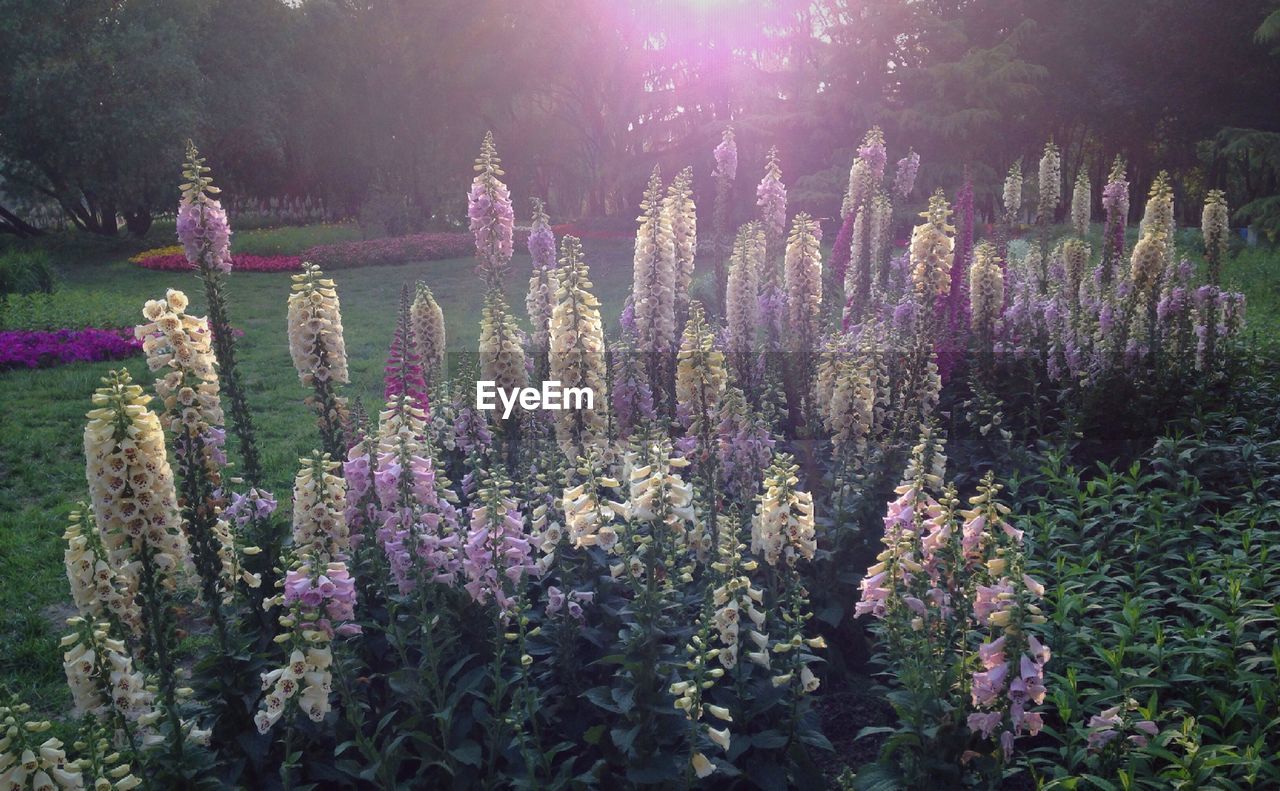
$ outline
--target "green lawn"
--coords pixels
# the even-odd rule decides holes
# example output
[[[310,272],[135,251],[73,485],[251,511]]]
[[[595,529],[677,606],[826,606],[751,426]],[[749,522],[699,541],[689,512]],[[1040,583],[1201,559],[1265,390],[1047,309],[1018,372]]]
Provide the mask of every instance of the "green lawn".
[[[50,369],[0,373],[0,646],[0,683],[41,709],[58,713],[69,701],[57,644],[69,594],[62,567],[62,536],[68,512],[85,493],[81,437],[90,395],[105,371],[123,365],[149,388],[151,378],[141,355],[126,361],[73,365]],[[302,403],[305,393],[290,362],[285,332],[286,298],[291,284],[287,273],[234,273],[230,279],[232,324],[246,333],[237,343],[269,484],[282,501],[287,500],[298,457],[316,445],[313,418]],[[352,381],[346,392],[375,409],[380,399],[382,371],[401,286],[425,279],[444,309],[450,352],[475,351],[482,295],[471,258],[333,272],[339,288]],[[191,313],[204,313],[203,289],[194,274],[146,271],[128,263],[129,251],[58,256],[63,289],[97,293],[110,300],[132,300],[139,316],[143,300],[163,296],[167,288],[182,288],[191,299]],[[631,282],[630,247],[627,243],[587,243],[587,252],[604,317],[616,318]],[[522,316],[530,262],[527,254],[514,259],[508,297],[515,313]],[[302,241],[297,228],[283,231],[251,231],[236,235],[243,246],[260,250],[285,238],[295,247]]]

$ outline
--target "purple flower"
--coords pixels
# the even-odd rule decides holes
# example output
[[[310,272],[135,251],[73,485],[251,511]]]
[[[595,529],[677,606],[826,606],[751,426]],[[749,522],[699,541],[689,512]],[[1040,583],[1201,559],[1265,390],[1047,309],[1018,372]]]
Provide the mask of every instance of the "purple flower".
[[[222,208],[219,201],[206,198],[198,203],[194,203],[184,198],[180,205],[176,222],[177,234],[189,262],[198,268],[202,265],[227,273],[231,272],[232,262],[230,248],[231,233],[226,213]]]
[[[897,195],[904,199],[912,192],[919,168],[920,156],[912,150],[908,155],[898,161],[895,177],[895,191]]]
[[[39,331],[20,330],[0,332],[0,369],[50,367],[73,362],[85,362],[121,359],[140,352],[143,344],[133,337],[131,332],[91,328],[73,330]]]
[[[736,177],[736,171],[738,163],[738,154],[735,140],[730,136],[726,135],[724,139],[714,148],[714,154],[717,175],[725,177],[729,181],[733,181]]]

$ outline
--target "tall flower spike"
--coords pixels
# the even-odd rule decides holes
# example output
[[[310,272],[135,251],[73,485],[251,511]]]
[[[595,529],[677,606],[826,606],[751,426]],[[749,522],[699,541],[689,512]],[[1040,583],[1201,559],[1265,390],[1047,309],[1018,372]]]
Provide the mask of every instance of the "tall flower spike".
[[[1103,266],[1099,274],[1103,286],[1109,288],[1115,264],[1120,260],[1123,253],[1125,233],[1130,205],[1129,192],[1129,184],[1126,178],[1124,159],[1117,155],[1102,194],[1102,202],[1106,215],[1107,237],[1104,242]]]
[[[1091,184],[1086,171],[1082,168],[1079,172],[1073,190],[1071,208],[1071,217],[1073,229],[1077,237],[1085,238],[1088,234],[1091,217],[1092,196],[1091,191]]]
[[[529,378],[519,330],[514,318],[509,311],[505,299],[499,291],[491,291],[486,297],[482,315],[479,348],[481,378],[495,382],[497,387],[507,390],[514,390],[525,386]]]
[[[701,303],[695,300],[691,303],[689,320],[685,328],[677,360],[676,385],[677,401],[687,413],[691,435],[708,434],[713,428],[727,379],[723,353],[715,348],[714,335],[708,323]]]
[[[778,454],[765,474],[764,489],[752,523],[752,552],[762,556],[771,566],[777,566],[784,560],[788,566],[794,566],[800,558],[812,560],[816,552],[814,509],[811,494],[797,489],[799,468],[789,454]]]
[[[429,386],[435,381],[444,362],[446,345],[447,340],[442,309],[434,298],[430,288],[424,283],[419,281],[411,310],[413,337],[422,367],[425,380]]]
[[[867,205],[872,195],[882,180],[887,159],[887,155],[882,132],[877,126],[868,131],[851,167],[848,187],[842,204],[841,217]]]
[[[425,411],[428,407],[428,393],[421,366],[414,342],[411,317],[411,307],[406,286],[401,298],[397,313],[397,321],[394,329],[384,370],[384,400],[390,402],[403,395],[417,409]]]
[[[304,272],[292,276],[293,286],[288,301],[288,330],[290,353],[302,384],[313,388],[314,394],[307,399],[319,418],[324,449],[336,458],[344,458],[346,449],[343,434],[347,411],[345,399],[337,395],[336,385],[346,383],[349,377],[339,299],[333,280],[324,277],[320,269],[313,264],[304,264]]]
[[[181,502],[184,528],[201,582],[201,593],[224,649],[227,635],[221,605],[235,588],[236,575],[227,576],[222,557],[227,551],[217,526],[217,511],[221,504],[222,471],[225,464],[223,418],[219,395],[219,385],[207,319],[187,315],[188,298],[181,291],[169,290],[163,300],[148,300],[142,313],[149,322],[135,327],[135,334],[142,342],[151,370],[161,374],[154,383],[164,409],[162,417],[174,437],[174,450],[182,495]]]
[[[200,452],[202,465],[212,487],[217,487],[225,460],[222,450],[224,440],[223,413],[219,396],[219,383],[207,320],[185,313],[188,302],[185,293],[170,289],[163,300],[148,300],[142,313],[149,322],[135,327],[135,336],[142,340],[149,368],[160,375],[155,382],[156,391],[163,405],[163,419],[170,431],[178,438],[175,450],[180,456],[188,452]]]
[[[894,191],[897,196],[905,200],[913,191],[920,163],[919,154],[910,149],[907,156],[898,160],[894,183]]]
[[[931,197],[928,209],[919,215],[927,220],[913,229],[910,246],[911,273],[916,292],[924,304],[928,305],[936,298],[947,294],[950,289],[950,274],[954,249],[954,227],[949,223],[951,211],[943,191],[939,190]]]
[[[739,378],[743,378],[756,342],[756,332],[759,316],[759,276],[763,263],[765,243],[763,228],[757,221],[742,226],[735,241],[727,280],[726,299],[726,314],[729,352],[734,358]]]
[[[784,281],[787,298],[788,322],[793,335],[793,347],[802,351],[815,349],[818,337],[822,297],[821,229],[819,223],[806,213],[801,212],[794,218],[791,234],[788,240],[785,259]]]
[[[1209,191],[1202,213],[1202,230],[1209,269],[1208,275],[1210,285],[1218,285],[1221,278],[1221,272],[1229,247],[1229,214],[1224,192],[1216,189]]]
[[[486,486],[480,490],[470,511],[470,531],[464,547],[463,570],[467,580],[464,587],[476,602],[483,604],[492,600],[506,616],[515,608],[517,588],[526,577],[537,573],[537,567],[532,557],[532,547],[523,516],[510,493],[510,481],[502,477],[502,472],[496,472]]]
[[[1021,161],[1017,161],[1011,166],[1003,186],[1002,199],[1005,221],[1010,224],[1016,220],[1021,210],[1022,203],[1023,177],[1021,166]]]
[[[691,167],[686,167],[673,179],[664,202],[663,210],[669,222],[673,239],[674,259],[675,293],[674,298],[677,327],[687,313],[694,273],[695,258],[697,250],[697,229],[696,208],[693,197],[693,172]]]
[[[130,591],[136,591],[143,552],[149,552],[165,588],[174,589],[178,576],[188,567],[189,552],[182,530],[172,472],[166,455],[164,437],[158,417],[146,407],[150,399],[125,371],[111,371],[95,393],[84,436],[86,471],[96,524],[112,564],[126,580]]]
[[[226,212],[214,196],[220,193],[208,175],[210,170],[192,142],[188,141],[183,176],[186,182],[180,186],[182,193],[176,223],[177,233],[188,261],[199,271],[217,270],[225,274],[231,272],[232,260],[230,252],[230,230]]]
[[[1069,302],[1074,308],[1079,307],[1080,299],[1080,288],[1091,257],[1092,249],[1088,242],[1080,238],[1064,240],[1061,247],[1061,254],[1066,277],[1065,288],[1065,294]]]
[[[983,242],[976,246],[974,253],[974,261],[970,271],[970,303],[973,326],[979,330],[979,335],[989,340],[996,321],[1003,309],[1005,286],[996,248],[991,243]]]
[[[1055,144],[1049,141],[1046,145],[1039,164],[1038,183],[1039,194],[1038,213],[1039,219],[1047,223],[1052,222],[1054,213],[1061,202],[1061,162],[1059,150]]]
[[[250,485],[258,485],[262,474],[250,409],[236,364],[234,340],[226,303],[225,276],[231,270],[230,232],[226,214],[214,196],[219,193],[208,174],[210,169],[189,140],[176,229],[186,255],[203,281],[208,309],[208,322],[221,377],[242,459],[243,476]]]
[[[717,177],[723,177],[731,182],[736,179],[736,173],[738,162],[738,152],[732,126],[727,126],[722,133],[722,140],[714,149],[714,157],[716,164],[715,173]]]
[[[767,239],[767,267],[763,279],[766,285],[777,286],[777,280],[773,268],[780,247],[785,240],[787,205],[787,191],[783,182],[777,147],[775,146],[769,149],[765,173],[757,188],[757,203]]]
[[[475,168],[477,172],[468,195],[468,207],[469,227],[475,239],[478,272],[488,289],[500,288],[509,267],[513,249],[514,213],[508,188],[499,178],[504,175],[491,132],[486,132]]]
[[[343,559],[351,547],[346,520],[346,487],[343,479],[333,473],[342,466],[327,455],[314,454],[300,460],[301,467],[295,478],[293,497],[293,538],[296,549],[305,556],[321,563]]]
[[[633,261],[633,298],[638,351],[645,353],[667,353],[674,347],[676,327],[675,323],[676,257],[675,242],[670,217],[663,209],[662,186],[660,170],[655,166],[642,200]]]
[[[590,394],[590,407],[564,410],[555,413],[557,439],[569,462],[574,463],[592,447],[603,448],[607,443],[607,409],[608,399],[603,329],[599,311],[599,302],[592,293],[588,266],[584,260],[580,239],[567,235],[561,243],[561,266],[557,279],[560,285],[555,296],[556,301],[550,324],[550,377],[564,388],[580,388]]]
[[[533,219],[528,239],[528,247],[533,263],[525,305],[532,330],[530,342],[539,366],[545,365],[549,339],[548,331],[559,288],[556,269],[556,243],[542,199],[533,198]]]

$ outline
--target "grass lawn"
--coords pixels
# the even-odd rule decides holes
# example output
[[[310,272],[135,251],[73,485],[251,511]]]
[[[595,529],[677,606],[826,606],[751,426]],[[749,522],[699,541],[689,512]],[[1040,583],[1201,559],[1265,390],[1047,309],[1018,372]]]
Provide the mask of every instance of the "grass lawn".
[[[0,373],[0,646],[0,684],[50,714],[65,711],[69,700],[57,644],[69,594],[62,566],[63,536],[67,514],[85,493],[82,431],[91,393],[108,369],[124,366],[150,390],[151,378],[141,355],[125,361],[77,364],[58,368]],[[232,324],[246,333],[238,342],[238,355],[255,419],[268,484],[283,503],[288,500],[298,457],[317,446],[314,418],[301,401],[305,395],[290,360],[285,332],[286,300],[291,282],[287,273],[234,273],[230,279]],[[333,274],[339,288],[352,381],[347,396],[360,396],[371,410],[379,406],[383,366],[401,287],[424,279],[432,288],[445,313],[450,352],[475,351],[482,297],[472,258],[342,271]],[[144,299],[162,297],[168,287],[182,289],[190,296],[192,314],[204,314],[203,289],[194,274],[146,271],[127,262],[129,251],[85,256],[57,256],[63,289],[96,292],[106,299],[132,301],[139,317]],[[587,242],[587,258],[607,322],[616,319],[631,283],[631,250],[626,242]],[[238,249],[291,252],[308,243],[296,229],[237,233]],[[530,262],[527,255],[516,255],[508,297],[516,315],[522,315]],[[322,230],[324,242],[342,233]]]

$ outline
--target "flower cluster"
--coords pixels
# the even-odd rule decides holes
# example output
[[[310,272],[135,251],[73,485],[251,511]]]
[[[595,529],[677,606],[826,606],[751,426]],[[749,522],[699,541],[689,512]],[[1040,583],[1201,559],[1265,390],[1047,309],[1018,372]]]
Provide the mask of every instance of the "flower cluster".
[[[955,243],[954,238],[955,229],[950,223],[951,209],[943,193],[939,190],[930,199],[928,210],[919,215],[927,221],[916,226],[913,231],[910,244],[911,276],[917,293],[923,305],[950,292],[951,269]]]
[[[417,354],[426,380],[428,384],[433,381],[444,363],[446,346],[446,334],[442,310],[428,286],[419,281],[411,308],[412,332]]]
[[[348,380],[347,359],[339,300],[334,282],[323,274],[317,266],[309,264],[301,274],[292,275],[293,285],[288,301],[288,334],[291,357],[303,384],[309,385],[317,380],[345,384]]]
[[[1038,210],[1038,217],[1041,222],[1052,222],[1054,213],[1061,201],[1061,160],[1059,150],[1055,144],[1049,141],[1046,145],[1039,163],[1038,182],[1039,197]]]
[[[139,353],[143,345],[134,338],[131,331],[90,328],[78,329],[63,329],[51,331],[23,330],[0,331],[0,371],[18,368],[43,368],[78,362],[90,362],[122,359]]]
[[[29,788],[40,791],[67,791],[84,788],[82,775],[74,763],[68,760],[61,741],[53,736],[45,736],[54,725],[47,721],[30,721],[25,718],[30,712],[29,704],[12,703],[8,705],[0,705],[0,787],[24,791]],[[126,784],[126,788],[136,787],[137,783]]]
[[[760,211],[760,217],[769,240],[770,258],[774,254],[776,245],[782,240],[786,226],[787,191],[782,179],[782,173],[776,146],[769,149],[765,173],[757,188],[757,205]]]
[[[542,356],[547,353],[549,338],[548,331],[559,285],[556,270],[556,240],[542,201],[535,198],[533,222],[528,241],[528,248],[533,264],[526,301],[526,307],[532,328],[531,344]]]
[[[1018,216],[1022,206],[1023,178],[1020,159],[1011,166],[1003,184],[1002,201],[1004,212],[1005,222],[1011,224]]]
[[[800,558],[812,560],[816,552],[816,541],[813,503],[811,494],[798,489],[798,467],[789,454],[778,454],[765,474],[764,489],[752,522],[752,552],[762,556],[772,567],[785,561],[788,566],[794,566]]]
[[[94,510],[94,519],[110,561],[125,582],[129,597],[137,590],[143,566],[154,566],[163,586],[172,589],[190,561],[187,543],[182,530],[172,472],[168,462],[160,420],[147,406],[150,400],[125,372],[112,372],[103,379],[103,385],[95,392],[84,435],[87,479]]]
[[[183,292],[169,289],[164,300],[148,300],[142,313],[149,322],[135,328],[136,337],[142,341],[150,371],[160,374],[154,384],[164,409],[163,418],[170,431],[181,439],[175,449],[181,459],[194,452],[199,454],[208,484],[216,486],[220,479],[220,470],[226,461],[223,446],[225,440],[224,419],[219,393],[219,383],[207,319],[186,315],[188,300]]]
[[[793,348],[802,351],[812,349],[819,336],[819,319],[822,301],[821,229],[819,223],[802,211],[793,220],[792,230],[787,242],[784,269],[784,285],[787,301],[788,326],[791,333]]]
[[[643,197],[636,235],[633,268],[633,299],[637,350],[648,354],[668,352],[675,344],[676,323],[675,309],[676,277],[676,245],[670,216],[664,209],[660,169],[655,167]]]
[[[496,474],[479,492],[469,515],[470,529],[463,547],[462,569],[466,580],[464,587],[477,603],[495,602],[504,615],[512,613],[516,605],[515,590],[524,577],[536,573],[537,567],[532,558],[533,545],[525,527],[525,519],[509,492],[509,483]]]
[[[1091,217],[1092,199],[1091,184],[1085,169],[1080,169],[1073,189],[1071,207],[1071,223],[1076,236],[1082,238],[1088,235]]]
[[[314,454],[300,460],[301,467],[295,478],[293,494],[293,540],[298,551],[324,561],[343,558],[350,549],[349,531],[346,522],[346,487],[342,478],[333,473],[342,466],[327,455]]]
[[[520,332],[514,316],[510,313],[505,299],[498,290],[489,290],[482,313],[479,347],[481,378],[495,382],[497,387],[507,390],[512,390],[525,386],[529,376]]]
[[[231,269],[230,239],[231,233],[226,213],[219,201],[212,197],[220,192],[208,176],[210,169],[189,140],[183,174],[186,182],[182,187],[182,195],[176,221],[177,234],[189,263],[199,271],[229,273]]]
[[[509,265],[513,250],[514,213],[508,188],[498,177],[504,175],[491,132],[487,132],[482,143],[481,152],[475,166],[477,172],[468,195],[468,208],[469,228],[474,237],[478,269],[488,288],[499,287]]]
[[[894,191],[897,196],[903,199],[909,197],[914,188],[915,183],[919,168],[920,160],[919,154],[910,150],[907,155],[898,161],[894,181]]]
[[[678,173],[669,186],[662,210],[670,229],[672,238],[674,270],[674,301],[677,326],[688,310],[689,292],[694,276],[694,262],[698,244],[697,235],[696,207],[693,198],[693,172],[690,166]]]
[[[738,162],[738,152],[732,127],[727,127],[722,134],[722,140],[715,148],[713,153],[716,164],[715,172],[717,177],[722,177],[732,181],[736,179],[736,173]]]
[[[599,302],[592,293],[588,267],[583,258],[580,240],[566,235],[561,246],[561,268],[556,278],[558,285],[554,310],[550,319],[550,378],[565,388],[583,388],[594,395],[589,407],[558,411],[555,415],[556,437],[570,464],[585,455],[589,446],[601,446],[607,442],[608,405],[603,325],[599,313]]]

